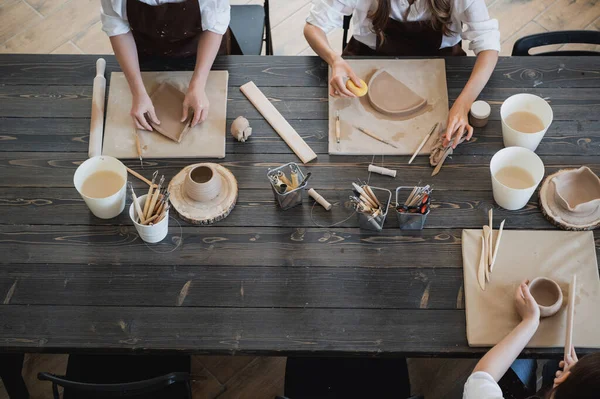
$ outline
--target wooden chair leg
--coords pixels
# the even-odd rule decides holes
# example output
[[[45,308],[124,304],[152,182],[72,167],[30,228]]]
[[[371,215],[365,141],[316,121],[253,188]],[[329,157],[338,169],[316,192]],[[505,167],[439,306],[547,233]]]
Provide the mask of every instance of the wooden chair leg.
[[[29,394],[22,376],[22,370],[24,355],[22,354],[2,354],[0,357],[0,376],[10,399],[29,399]]]

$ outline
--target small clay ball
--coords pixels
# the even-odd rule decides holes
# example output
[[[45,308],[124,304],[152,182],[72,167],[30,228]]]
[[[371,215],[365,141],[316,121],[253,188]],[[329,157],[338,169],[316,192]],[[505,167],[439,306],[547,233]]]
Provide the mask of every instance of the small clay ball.
[[[364,80],[360,79],[361,87],[357,87],[351,79],[348,79],[346,83],[346,88],[358,97],[361,97],[367,94],[368,90],[367,84]]]

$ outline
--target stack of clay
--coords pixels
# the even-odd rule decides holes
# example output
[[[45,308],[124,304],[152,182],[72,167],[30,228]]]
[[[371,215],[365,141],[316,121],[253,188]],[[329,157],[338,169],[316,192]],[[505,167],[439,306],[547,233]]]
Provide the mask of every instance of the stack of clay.
[[[483,234],[481,238],[482,243],[482,247],[478,269],[477,279],[482,290],[485,290],[486,282],[490,282],[490,277],[496,260],[505,220],[502,221],[496,238],[495,243],[493,243],[493,211],[491,208],[488,213],[489,219],[489,225],[483,226]]]
[[[547,219],[559,227],[566,230],[589,230],[597,228],[600,224],[600,180],[596,174],[585,166],[577,169],[562,170],[546,178],[540,190],[540,206]]]

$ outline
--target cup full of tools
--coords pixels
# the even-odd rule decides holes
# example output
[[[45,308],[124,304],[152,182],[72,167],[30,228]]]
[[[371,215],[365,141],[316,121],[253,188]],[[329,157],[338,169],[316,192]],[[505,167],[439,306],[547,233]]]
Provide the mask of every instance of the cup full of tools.
[[[425,186],[401,186],[396,188],[396,209],[400,230],[423,230],[431,205],[431,194],[433,190],[432,186],[427,185]]]
[[[350,200],[353,204],[358,214],[360,228],[375,231],[381,231],[383,227],[391,201],[392,195],[391,191],[383,188],[373,187],[366,184],[362,184],[352,183],[354,195],[350,196]]]
[[[281,209],[286,210],[301,204],[302,202],[302,191],[306,186],[311,174],[310,172],[306,174],[300,169],[296,163],[291,162],[273,169],[269,169],[267,173],[275,198]]]
[[[165,179],[163,175],[158,186],[151,186],[148,193],[137,198],[130,183],[128,183],[131,192],[132,200],[133,200],[129,210],[129,215],[141,239],[148,243],[156,243],[162,241],[168,233],[169,215],[169,211],[170,207],[169,198],[170,193],[162,185]]]

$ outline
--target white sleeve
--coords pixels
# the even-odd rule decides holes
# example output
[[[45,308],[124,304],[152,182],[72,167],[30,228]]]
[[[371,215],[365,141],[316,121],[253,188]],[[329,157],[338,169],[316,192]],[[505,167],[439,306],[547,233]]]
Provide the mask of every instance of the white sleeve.
[[[342,28],[344,16],[353,14],[356,4],[356,0],[312,0],[312,6],[306,21],[312,25],[319,27],[321,29],[327,34],[337,28]]]
[[[230,6],[228,0],[198,0],[200,8],[201,16],[202,30],[205,31],[207,30],[222,35],[226,32],[230,22]]]
[[[499,386],[489,373],[479,371],[471,374],[464,386],[463,399],[503,399],[503,395]]]
[[[498,22],[495,18],[491,20],[484,0],[473,0],[460,15],[460,21],[466,25],[466,29],[462,34],[462,38],[470,41],[469,48],[477,54],[482,51],[487,50],[493,50],[500,51],[500,35]]]
[[[130,26],[128,22],[125,18],[125,0],[101,0],[101,15],[102,29],[109,37],[124,34],[130,31]]]

